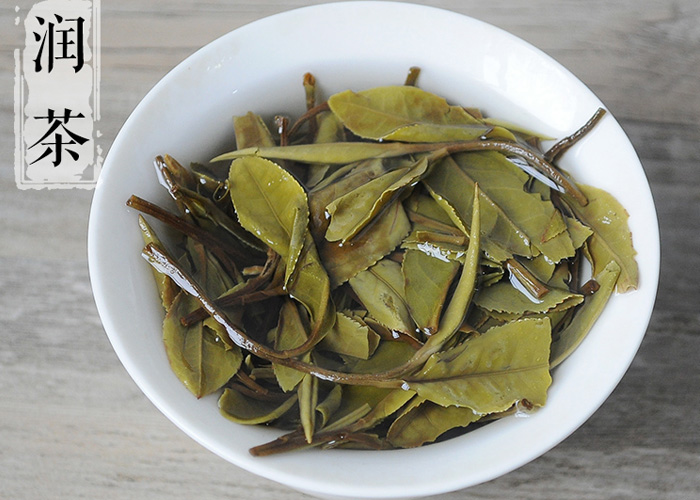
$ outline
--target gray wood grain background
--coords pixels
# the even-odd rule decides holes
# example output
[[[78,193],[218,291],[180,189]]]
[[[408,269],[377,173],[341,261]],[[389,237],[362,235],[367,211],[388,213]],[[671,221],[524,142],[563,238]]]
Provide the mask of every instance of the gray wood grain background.
[[[460,12],[504,28],[544,50],[571,70],[603,100],[627,132],[644,165],[657,205],[662,237],[662,261],[659,293],[649,331],[631,368],[606,404],[582,427],[555,449],[511,474],[479,486],[440,497],[446,499],[693,499],[700,494],[700,204],[700,8],[698,0],[487,1],[435,0],[418,2]],[[86,264],[86,230],[92,191],[20,191],[15,186],[13,168],[13,50],[24,46],[24,29],[14,23],[33,5],[31,1],[17,0],[0,5],[0,152],[0,441],[0,499],[35,499],[300,499],[308,497],[229,465],[185,436],[152,406],[133,383],[117,359],[103,331],[93,303]],[[106,151],[128,115],[149,89],[171,68],[202,45],[243,24],[274,13],[321,2],[273,0],[262,2],[227,0],[102,0],[101,145]]]

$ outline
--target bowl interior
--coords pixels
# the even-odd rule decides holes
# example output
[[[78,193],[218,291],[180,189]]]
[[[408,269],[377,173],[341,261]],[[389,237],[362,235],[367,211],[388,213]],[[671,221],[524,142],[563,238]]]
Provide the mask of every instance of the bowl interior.
[[[206,160],[233,147],[232,115],[253,111],[266,116],[282,113],[297,116],[304,110],[303,73],[313,72],[324,95],[349,88],[359,90],[373,86],[402,83],[410,66],[420,66],[419,86],[462,105],[479,107],[491,116],[502,118],[556,137],[567,135],[584,123],[602,103],[583,84],[551,58],[517,38],[482,22],[444,10],[391,2],[347,2],[309,7],[269,17],[238,29],[204,47],[170,72],[139,104],[112,145],[96,189],[90,217],[88,244],[90,273],[98,311],[117,355],[146,396],[174,423],[206,448],[245,469],[307,492],[353,498],[388,498],[435,494],[474,485],[513,470],[550,449],[579,427],[608,397],[628,367],[646,330],[655,297],[659,262],[659,241],[655,210],[646,178],[633,148],[615,119],[608,115],[593,132],[563,157],[562,164],[577,180],[611,191],[628,211],[640,268],[641,284],[636,292],[615,296],[579,349],[554,372],[547,406],[527,418],[506,418],[458,438],[418,449],[381,452],[341,451],[306,451],[280,456],[253,459],[246,450],[279,434],[268,428],[239,426],[220,417],[214,396],[197,401],[171,372],[161,341],[162,312],[148,265],[140,256],[142,244],[136,213],[123,205],[131,193],[164,205],[168,195],[158,184],[152,162],[155,155],[168,153],[184,164]]]

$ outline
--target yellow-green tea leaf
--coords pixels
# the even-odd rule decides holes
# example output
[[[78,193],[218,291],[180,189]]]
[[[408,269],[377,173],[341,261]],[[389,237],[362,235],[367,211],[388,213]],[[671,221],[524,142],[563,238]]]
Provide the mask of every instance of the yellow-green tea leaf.
[[[434,354],[419,373],[406,381],[408,387],[422,397],[442,406],[467,406],[479,414],[504,411],[517,401],[526,399],[534,405],[540,406],[545,403],[547,390],[551,382],[549,371],[549,362],[551,335],[549,320],[541,318],[519,320],[493,328],[448,350]]]
[[[308,336],[295,303],[290,300],[286,300],[283,304],[280,310],[278,323],[273,332],[275,349],[281,351],[295,348],[301,345],[307,340]],[[284,392],[288,392],[294,389],[301,381],[305,374],[298,370],[277,364],[273,364],[273,368],[275,376],[280,387]],[[308,353],[303,356],[305,361],[309,361],[309,355]]]
[[[156,285],[160,295],[162,304],[167,312],[174,299],[179,291],[178,287],[174,283],[171,278],[160,273],[153,267],[152,272],[155,279]],[[139,215],[138,220],[139,226],[141,230],[143,239],[145,245],[152,243],[162,248],[160,240],[143,216]]]
[[[578,219],[594,231],[588,240],[587,245],[588,253],[592,262],[594,275],[599,274],[607,265],[612,260],[616,261],[620,268],[620,276],[617,283],[617,291],[622,292],[636,289],[638,285],[638,267],[635,259],[636,251],[632,244],[632,236],[627,223],[629,216],[626,210],[612,195],[601,189],[581,184],[580,188],[589,200],[589,204],[584,207],[574,202],[570,204]]]
[[[484,289],[475,297],[474,301],[476,305],[488,311],[498,313],[504,313],[518,317],[528,314],[544,313],[549,311],[564,310],[579,305],[584,299],[582,295],[573,293],[559,288],[552,288],[539,299],[518,289],[507,281],[502,281]]]
[[[484,248],[487,253],[500,260],[500,256],[519,255],[530,258],[541,252],[554,262],[573,255],[574,251],[563,220],[550,201],[544,200],[536,193],[529,193],[523,188],[529,177],[497,151],[463,153],[447,157],[431,171],[424,181],[437,201],[445,199],[456,211],[462,222],[470,220],[473,185],[478,182],[481,191],[482,213],[482,234],[484,238]],[[546,239],[553,234],[557,236]]]
[[[263,424],[271,422],[279,418],[290,410],[298,400],[296,393],[291,395],[285,400],[281,402],[277,401],[260,400],[245,396],[237,391],[230,389],[225,389],[218,403],[221,414],[228,419],[237,423],[249,425]]]
[[[424,444],[433,442],[444,433],[449,430],[461,427],[465,427],[481,418],[481,416],[475,413],[471,408],[452,406],[444,407],[433,403],[417,396],[410,404],[392,423],[387,434],[387,439],[393,446],[401,448],[411,448],[420,446]]]
[[[331,280],[331,286],[335,288],[367,269],[398,247],[405,236],[409,233],[411,226],[401,203],[394,202],[382,213],[368,229],[345,244],[338,242],[324,242],[319,250],[322,258],[322,262]]]
[[[351,356],[362,359],[368,359],[374,352],[379,342],[379,336],[366,325],[342,312],[336,312],[336,320],[332,328],[328,331],[319,345],[319,349],[328,350],[339,354]]]
[[[307,226],[299,221],[308,221],[307,197],[303,188],[285,169],[270,161],[254,157],[245,157],[233,161],[230,168],[229,181],[232,201],[240,222],[243,227],[270,247],[284,259],[289,273],[293,269],[299,256],[298,247],[291,248],[292,241],[304,241],[294,233],[303,229]]]
[[[199,398],[212,393],[220,388],[233,377],[240,367],[242,360],[242,355],[239,348],[232,348],[222,341],[216,333],[201,323],[186,327],[181,324],[180,319],[199,306],[198,302],[191,296],[182,291],[174,300],[164,320],[163,327],[163,340],[171,367],[176,375],[193,394]]]
[[[249,111],[247,114],[234,117],[233,122],[237,148],[242,149],[252,147],[270,147],[276,144],[268,128],[261,117]]]
[[[343,243],[352,238],[371,221],[390,202],[404,189],[413,185],[426,173],[429,165],[427,157],[422,157],[413,166],[390,171],[356,188],[327,205],[326,209],[331,218],[325,237],[329,241],[342,241]]]
[[[310,374],[305,374],[298,388],[297,393],[300,412],[300,419],[307,443],[312,442],[315,429],[316,417],[316,407],[318,400],[318,385],[319,379]]]
[[[432,334],[437,330],[442,309],[450,286],[459,268],[459,262],[437,258],[419,250],[406,250],[401,267],[404,278],[405,294],[409,310],[419,329],[426,334]]]
[[[439,142],[455,140],[472,140],[480,137],[490,130],[490,126],[485,125],[467,113],[462,107],[449,105],[443,98],[414,86],[389,86],[374,88],[359,92],[355,92],[348,90],[331,96],[328,101],[330,108],[343,124],[356,135],[368,139],[413,142]]]
[[[387,259],[383,259],[373,266],[350,279],[349,283],[356,295],[373,318],[390,329],[411,335],[415,335],[415,325],[411,317],[406,299],[404,281],[400,264]]]
[[[552,368],[558,365],[572,353],[584,339],[603,310],[613,292],[620,273],[619,265],[614,261],[610,261],[607,266],[594,278],[601,287],[594,294],[586,297],[583,304],[576,312],[570,324],[555,336],[551,349],[550,363]]]

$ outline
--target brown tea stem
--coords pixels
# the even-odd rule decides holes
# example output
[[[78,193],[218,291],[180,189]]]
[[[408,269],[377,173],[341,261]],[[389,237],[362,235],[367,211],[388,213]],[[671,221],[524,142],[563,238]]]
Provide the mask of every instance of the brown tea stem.
[[[144,249],[142,254],[156,270],[170,277],[179,287],[199,301],[203,308],[224,328],[231,339],[238,346],[254,355],[273,363],[293,368],[321,379],[342,384],[357,385],[366,385],[385,388],[400,388],[403,382],[399,379],[387,377],[383,374],[356,374],[339,372],[327,369],[292,358],[284,357],[284,354],[254,340],[247,335],[230,321],[226,315],[216,303],[210,299],[202,289],[164,250],[150,242]]]
[[[288,135],[292,137],[304,123],[324,111],[328,111],[330,109],[327,102],[322,102],[324,103],[319,104],[308,110],[296,120],[294,124],[290,127]]]
[[[572,134],[562,139],[552,146],[544,155],[544,159],[549,162],[553,162],[581,139],[600,121],[607,111],[599,107],[592,117],[580,128]]]
[[[199,227],[192,224],[160,207],[137,196],[133,195],[127,200],[126,205],[139,211],[155,218],[199,242],[211,251],[217,258],[228,272],[232,275],[238,274],[236,266],[228,252],[235,248],[231,245],[227,245],[211,234]]]

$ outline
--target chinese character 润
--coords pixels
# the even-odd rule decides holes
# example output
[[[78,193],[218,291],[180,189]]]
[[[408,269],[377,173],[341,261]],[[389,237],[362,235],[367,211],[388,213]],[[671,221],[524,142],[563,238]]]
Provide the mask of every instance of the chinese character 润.
[[[76,134],[67,128],[67,125],[71,119],[76,119],[85,118],[82,112],[72,116],[72,110],[66,108],[62,115],[57,115],[54,109],[48,109],[47,116],[37,116],[36,119],[46,119],[49,125],[46,133],[38,140],[27,149],[31,149],[38,145],[47,146],[43,153],[35,160],[29,164],[35,163],[52,154],[54,167],[59,166],[62,160],[62,155],[64,150],[72,157],[74,161],[78,161],[79,155],[75,150],[67,148],[71,145],[81,145],[87,142],[89,139]],[[53,138],[53,143],[48,139]]]
[[[84,64],[84,53],[83,40],[84,20],[81,16],[70,20],[54,13],[55,23],[51,21],[47,22],[43,17],[35,16],[40,26],[45,27],[44,34],[33,32],[36,41],[41,42],[34,63],[36,73],[43,71],[42,59],[46,59],[46,68],[49,73],[53,70],[55,61],[60,59],[75,60],[74,69],[76,73],[80,71]],[[65,27],[64,23],[74,23],[75,27]]]

